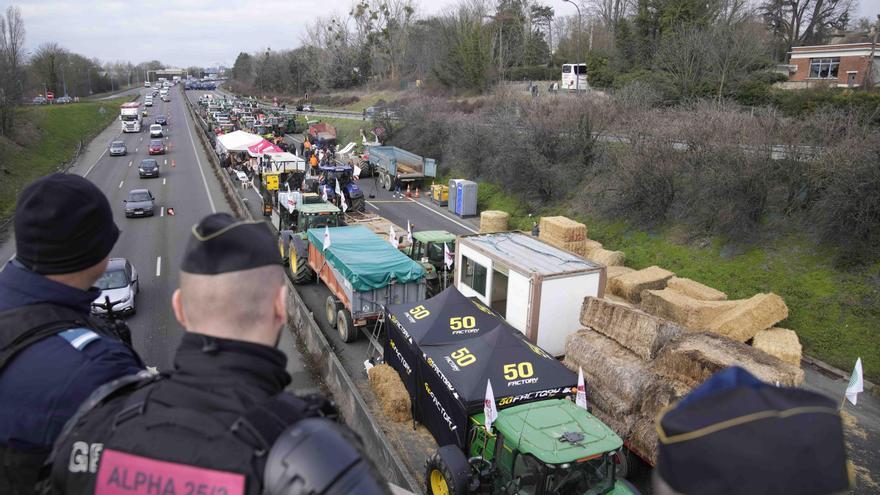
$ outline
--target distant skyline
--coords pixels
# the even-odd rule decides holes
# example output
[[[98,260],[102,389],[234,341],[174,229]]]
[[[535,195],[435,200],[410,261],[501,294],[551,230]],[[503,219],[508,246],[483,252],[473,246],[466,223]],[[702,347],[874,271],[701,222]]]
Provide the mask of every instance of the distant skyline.
[[[239,0],[235,2],[216,0],[156,0],[140,3],[115,0],[0,0],[0,6],[4,11],[9,4],[20,7],[26,30],[26,50],[31,53],[43,42],[55,42],[73,52],[106,62],[121,60],[135,64],[155,59],[175,67],[232,65],[239,52],[254,52],[269,47],[275,50],[291,49],[300,45],[306,26],[316,18],[335,12],[342,14],[349,10],[355,0],[327,0],[318,2],[302,0]],[[423,0],[419,2],[421,15],[437,14],[456,4],[460,0]],[[880,0],[861,0],[856,16],[874,18],[880,11]],[[558,15],[572,15],[575,7],[560,0],[545,0],[541,3],[552,6]]]

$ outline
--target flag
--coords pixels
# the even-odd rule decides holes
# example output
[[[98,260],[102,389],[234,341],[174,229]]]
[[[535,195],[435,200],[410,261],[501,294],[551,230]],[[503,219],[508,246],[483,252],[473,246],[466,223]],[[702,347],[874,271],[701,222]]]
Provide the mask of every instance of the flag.
[[[848,385],[845,393],[846,397],[853,405],[857,405],[857,398],[859,393],[863,392],[863,376],[861,359],[859,357],[856,362]]]
[[[399,244],[394,227],[393,225],[390,225],[389,237],[389,241],[396,249],[399,245]]]
[[[340,180],[336,179],[335,186],[335,192],[336,194],[341,196],[342,194],[339,181]]]
[[[329,227],[325,225],[325,231],[322,244],[322,250],[325,250],[324,251],[331,246],[331,240],[330,236]]]
[[[410,246],[413,242],[413,235],[411,225],[408,219],[407,224],[407,241]]]
[[[321,186],[322,194],[322,200],[326,202],[327,200],[328,202],[327,188],[329,188],[325,185],[323,185]]]
[[[360,175],[362,170],[359,166],[355,164],[353,167],[353,176],[357,178],[359,178]]]
[[[451,268],[453,264],[454,260],[454,254],[450,251],[447,243],[444,243],[444,263],[447,269]]]
[[[345,196],[344,195],[340,195],[340,207],[343,213],[347,212],[348,206],[345,200]]]
[[[576,405],[586,410],[588,409],[587,405],[587,401],[585,391],[585,386],[582,368],[579,367],[578,381],[577,386],[576,401]]]
[[[492,389],[490,380],[487,380],[487,387],[484,402],[484,413],[486,430],[491,433],[492,424],[497,418],[498,414],[495,402],[493,390]]]

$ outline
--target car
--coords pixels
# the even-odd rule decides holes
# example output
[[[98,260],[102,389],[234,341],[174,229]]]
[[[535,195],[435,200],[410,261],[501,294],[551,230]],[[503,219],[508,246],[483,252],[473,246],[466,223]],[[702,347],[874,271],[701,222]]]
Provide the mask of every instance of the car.
[[[164,115],[158,115],[155,119],[154,123],[157,124],[164,126],[167,125],[167,117]]]
[[[139,291],[138,273],[131,263],[126,258],[110,258],[107,267],[104,272],[94,285],[101,290],[101,294],[91,303],[91,314],[103,314],[107,312],[108,300],[110,308],[115,314],[130,315],[136,312],[135,298]]]
[[[58,104],[68,104],[73,102],[73,98],[69,96],[63,96],[56,99],[55,98],[55,103]]]
[[[164,133],[162,125],[153,123],[155,124],[150,125],[149,131],[150,133],[150,137],[163,137]]]
[[[48,99],[43,96],[37,96],[33,98],[32,103],[32,104],[39,105],[47,104],[48,103]]]
[[[302,111],[307,112],[314,112],[315,110],[315,109],[312,105],[308,104],[304,105],[303,104]]]
[[[110,143],[108,151],[111,156],[123,156],[127,155],[127,148],[124,141],[114,141]]]
[[[167,95],[162,95],[161,98],[164,102],[170,102],[170,97]]]
[[[144,83],[144,87],[146,88],[150,88],[151,87],[151,83],[149,81],[145,81]]]
[[[148,151],[148,155],[161,154],[165,154],[166,150],[164,143],[161,139],[154,139],[150,141]]]
[[[125,215],[127,218],[131,217],[154,216],[155,199],[151,192],[147,189],[134,189],[129,191],[127,199],[123,201]],[[158,172],[158,164],[156,169]]]
[[[152,98],[146,98],[144,104],[145,106],[149,107],[153,106],[153,102]]]
[[[152,96],[156,96],[159,95],[159,91],[158,89],[154,89],[151,94]]]
[[[158,178],[160,174],[159,169],[159,165],[156,159],[143,159],[140,164],[138,169],[140,178],[153,177]]]

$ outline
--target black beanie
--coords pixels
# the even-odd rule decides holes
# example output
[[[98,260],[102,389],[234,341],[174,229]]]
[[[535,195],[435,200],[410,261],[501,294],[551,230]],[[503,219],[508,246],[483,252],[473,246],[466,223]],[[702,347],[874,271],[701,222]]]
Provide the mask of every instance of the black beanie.
[[[60,274],[77,272],[95,265],[108,255],[119,236],[119,229],[115,224],[108,200],[96,186],[85,178],[71,174],[53,174],[37,180],[26,187],[19,197],[14,215],[14,227],[16,246],[16,259],[31,270],[43,274]]]

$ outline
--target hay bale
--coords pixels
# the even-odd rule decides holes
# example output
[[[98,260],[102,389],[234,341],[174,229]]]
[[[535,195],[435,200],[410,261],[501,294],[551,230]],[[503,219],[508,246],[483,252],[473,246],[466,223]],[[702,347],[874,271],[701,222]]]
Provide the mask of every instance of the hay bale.
[[[503,211],[487,210],[480,213],[480,233],[490,233],[508,231],[509,214]]]
[[[651,360],[663,346],[683,330],[677,325],[634,308],[618,305],[607,300],[588,296],[584,300],[580,316],[580,323],[612,339],[642,359]]]
[[[757,333],[752,341],[752,346],[780,359],[795,366],[800,366],[802,357],[802,347],[795,331],[782,328],[774,327]]]
[[[696,331],[708,329],[712,322],[718,319],[722,314],[735,306],[737,302],[729,301],[701,301],[668,288],[661,290],[647,290],[642,293],[640,307],[647,312],[672,321],[688,329]]]
[[[629,302],[624,299],[614,295],[609,292],[606,292],[603,297],[607,301],[624,307],[631,308],[637,308],[637,306]]]
[[[583,370],[588,394],[598,394],[601,407],[605,407],[606,412],[618,414],[628,414],[636,408],[646,387],[654,377],[649,364],[613,340],[588,328],[568,336],[566,346],[566,356],[563,363],[577,373],[579,367]]]
[[[608,266],[620,266],[624,265],[625,259],[625,254],[620,251],[611,251],[603,248],[594,249],[587,252],[585,258],[594,262]]]
[[[745,342],[755,337],[758,332],[772,327],[788,317],[788,309],[783,299],[774,293],[758,294],[746,300],[739,301],[735,307],[724,313],[716,320],[710,324],[708,330],[731,338],[740,342]]]
[[[563,216],[553,216],[549,217],[542,217],[540,221],[540,233],[556,238],[561,241],[584,241],[587,237],[587,230],[586,225]]]
[[[652,266],[647,268],[618,276],[610,284],[611,292],[633,303],[638,304],[641,299],[641,293],[646,290],[657,290],[665,288],[667,281],[673,277],[674,273],[656,266]]]
[[[658,432],[657,434],[655,419],[650,417],[640,417],[635,422],[628,440],[631,449],[637,452],[653,465],[656,465],[658,446]]]
[[[621,416],[606,412],[597,407],[589,402],[589,391],[588,393],[588,404],[590,404],[591,414],[608,426],[619,436],[624,439],[628,437],[631,433],[638,416],[633,414]]]
[[[380,364],[369,369],[368,374],[370,385],[386,417],[393,422],[407,422],[412,420],[410,397],[396,370],[386,364]]]
[[[639,407],[639,411],[642,416],[649,418],[656,418],[663,410],[683,397],[692,390],[692,387],[680,381],[672,379],[662,376],[658,376],[646,389],[643,398]]]
[[[718,301],[727,300],[727,296],[725,293],[690,279],[678,277],[672,277],[667,284],[668,288],[698,300],[711,301]]]
[[[606,278],[605,291],[606,297],[611,294],[610,283],[612,279],[624,274],[629,273],[636,270],[631,268],[623,266],[608,266],[606,269]]]
[[[599,242],[591,239],[585,239],[584,242],[584,249],[588,252],[589,252],[596,249],[602,249],[603,245]]]
[[[689,386],[697,386],[719,370],[735,365],[743,367],[760,379],[768,383],[774,384],[778,381],[783,386],[798,386],[803,382],[804,376],[803,370],[755,348],[723,336],[707,332],[687,332],[681,334],[662,349],[653,362],[653,371],[663,376],[677,380]]]
[[[584,240],[576,241],[565,241],[553,236],[547,235],[540,233],[539,236],[539,240],[558,248],[571,252],[579,256],[584,257],[586,254],[586,245]]]

